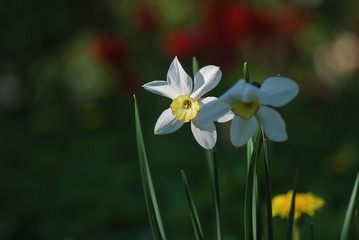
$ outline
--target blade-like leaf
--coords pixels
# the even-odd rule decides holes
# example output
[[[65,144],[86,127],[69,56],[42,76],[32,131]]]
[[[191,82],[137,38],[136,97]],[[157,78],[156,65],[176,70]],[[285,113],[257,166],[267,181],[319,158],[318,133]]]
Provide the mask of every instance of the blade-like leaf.
[[[192,62],[193,75],[193,79],[194,78],[196,74],[199,70],[199,67],[198,62],[196,58],[197,57],[193,57]]]
[[[357,240],[359,240],[359,215],[358,208],[355,212],[355,220],[356,232]]]
[[[259,178],[258,178],[257,174],[255,174],[253,186],[253,190],[252,209],[252,213],[253,235],[253,239],[263,239],[263,224],[262,209],[261,198],[260,193],[258,189]]]
[[[253,180],[252,202],[252,219],[253,235],[253,239],[255,240],[259,238],[261,238],[263,232],[262,225],[262,218],[261,209],[262,211],[261,203],[259,195],[258,186],[258,179],[256,165],[254,170],[255,174]],[[247,145],[247,174],[248,174],[250,166],[252,156],[254,148],[253,140],[253,136],[248,140]]]
[[[252,199],[252,224],[253,240],[257,240],[258,238],[258,234],[257,236],[258,231],[257,226],[257,212],[258,194],[258,180],[256,172],[257,172],[256,167],[255,165],[254,168],[254,175],[253,180]]]
[[[267,226],[268,236],[268,240],[273,240],[273,233],[272,214],[272,202],[271,191],[270,172],[269,158],[268,145],[268,141],[264,134],[262,130],[263,138],[264,160],[265,168],[266,186],[266,190],[267,210]]]
[[[252,227],[251,227],[253,223],[253,206],[252,208],[253,200],[253,189],[255,189],[255,177],[256,167],[257,161],[259,157],[262,144],[262,139],[260,136],[259,132],[257,132],[256,139],[254,145],[247,176],[246,185],[245,195],[244,216],[244,227],[245,239],[248,240],[252,238],[254,236]]]
[[[219,195],[218,174],[215,150],[213,149],[207,149],[206,152],[207,163],[209,172],[211,189],[213,208],[214,213],[215,217],[215,224],[217,240],[222,240],[223,236],[221,222],[220,202]]]
[[[196,237],[197,240],[203,240],[203,233],[202,229],[198,215],[192,196],[185,173],[182,169],[181,171],[182,181],[184,185],[186,195],[189,207],[191,219],[194,230]]]
[[[352,192],[351,196],[346,213],[342,229],[340,237],[340,240],[346,240],[348,235],[349,228],[352,214],[353,214],[354,206],[358,189],[359,179],[359,171],[358,173],[355,182]]]
[[[244,64],[244,78],[246,82],[246,83],[250,83],[249,76],[249,72],[248,67],[246,61]]]
[[[248,173],[251,160],[254,146],[253,141],[253,137],[252,137],[248,140],[247,145],[247,173]]]
[[[138,152],[140,169],[143,188],[144,188],[144,194],[150,222],[153,234],[155,240],[165,240],[166,238],[164,229],[158,205],[156,196],[148,163],[145,148],[142,132],[140,120],[140,116],[136,99],[134,95],[135,111],[135,117],[136,135]]]
[[[254,181],[253,185],[252,198],[252,217],[253,235],[253,239],[257,240],[257,204],[258,196],[257,198],[258,188],[257,181],[257,177],[255,174],[253,181]],[[253,137],[251,137],[248,141],[246,145],[247,145],[247,176],[249,171],[249,170],[254,147],[253,142]],[[254,170],[255,172],[257,171],[255,170]]]
[[[312,222],[310,226],[311,236],[311,240],[314,240],[314,226]]]
[[[294,223],[295,205],[296,187],[299,171],[297,171],[294,179],[293,188],[293,192],[291,206],[288,218],[287,235],[287,240],[292,240],[293,238],[293,227]]]

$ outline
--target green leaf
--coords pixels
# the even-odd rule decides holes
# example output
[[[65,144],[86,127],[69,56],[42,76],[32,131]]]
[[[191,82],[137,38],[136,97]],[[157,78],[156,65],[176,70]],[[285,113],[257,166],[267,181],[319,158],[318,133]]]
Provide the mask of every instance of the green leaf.
[[[193,78],[194,78],[196,74],[199,70],[199,67],[198,62],[196,58],[197,57],[193,57],[192,64],[193,74]]]
[[[255,173],[253,185],[253,190],[252,209],[252,217],[253,235],[253,239],[263,239],[263,226],[262,207],[260,193],[258,189],[258,180],[257,173]]]
[[[246,83],[250,83],[249,76],[249,72],[248,67],[246,61],[244,64],[244,78],[246,82]]]
[[[189,188],[187,179],[184,171],[182,169],[181,171],[182,181],[184,185],[186,195],[188,204],[189,206],[190,214],[192,223],[196,237],[197,240],[203,240],[203,233],[202,229],[198,215],[194,202],[192,197],[191,192]]]
[[[265,170],[266,182],[265,180],[266,186],[266,192],[267,212],[267,226],[268,236],[268,240],[273,240],[273,232],[272,213],[272,202],[271,191],[270,172],[269,157],[268,146],[268,142],[267,138],[265,138],[264,132],[262,132],[264,140],[263,139],[264,158]]]
[[[256,166],[254,166],[254,175],[253,179],[252,198],[252,224],[253,240],[257,240],[258,239],[257,232],[258,234],[257,221],[257,212],[258,194],[258,180],[256,172]]]
[[[252,225],[253,239],[263,238],[262,237],[263,232],[262,213],[262,209],[258,188],[258,182],[257,169],[255,165],[254,167],[253,187],[252,192]],[[250,167],[250,165],[254,148],[253,140],[253,136],[248,140],[247,145],[247,174],[248,174]]]
[[[141,178],[144,191],[146,205],[147,207],[149,218],[153,234],[155,240],[166,240],[165,233],[159,209],[155,192],[150,171],[145,149],[140,120],[140,116],[136,99],[134,95],[135,111],[135,119],[136,135],[138,152],[140,169],[141,174]]]
[[[358,208],[355,212],[355,220],[356,232],[357,240],[359,240],[359,215]]]
[[[314,226],[312,222],[310,225],[311,239],[312,240],[314,240]]]
[[[258,180],[256,167],[255,165],[253,170],[254,172],[253,182],[252,197],[252,215],[253,239],[256,240],[259,234],[260,236],[261,234],[262,233],[258,234],[260,231],[260,226],[258,230],[258,228],[260,221],[261,223],[261,218],[259,217],[260,218],[256,217],[259,216],[261,212],[260,211],[261,208],[258,193]],[[253,137],[252,137],[248,140],[247,145],[247,174],[249,174],[250,165],[253,153],[254,147],[253,141]]]
[[[222,240],[223,236],[221,222],[220,202],[219,195],[218,174],[215,150],[213,149],[206,149],[206,156],[208,168],[210,179],[211,191],[212,197],[213,209],[215,217],[215,224],[217,240]]]
[[[296,188],[297,180],[299,173],[299,171],[297,171],[294,179],[293,188],[293,194],[292,199],[291,206],[288,218],[287,235],[287,240],[292,240],[293,238],[293,230],[294,220],[295,206],[295,202]]]
[[[247,145],[247,173],[248,173],[251,160],[254,146],[253,141],[253,137],[252,137],[248,140]]]
[[[253,189],[256,189],[255,186],[256,165],[259,157],[262,144],[262,138],[260,137],[260,133],[258,130],[256,137],[256,138],[251,156],[250,164],[248,170],[245,193],[244,216],[244,227],[245,239],[248,240],[252,238],[252,237],[257,235],[254,233],[252,228],[253,224],[253,215],[257,216],[257,214],[253,214]],[[256,222],[257,218],[254,221]]]
[[[345,240],[347,239],[350,223],[353,212],[355,202],[358,189],[359,179],[359,172],[358,172],[354,186],[352,192],[351,196],[346,213],[342,229],[340,237],[340,240]]]

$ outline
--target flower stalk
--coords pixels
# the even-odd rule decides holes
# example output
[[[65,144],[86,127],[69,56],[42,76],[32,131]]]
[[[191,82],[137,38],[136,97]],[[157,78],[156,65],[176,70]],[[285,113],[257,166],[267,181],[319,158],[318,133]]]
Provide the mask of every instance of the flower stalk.
[[[273,240],[273,232],[272,213],[272,208],[271,191],[270,172],[269,158],[268,145],[268,140],[262,128],[263,145],[264,157],[264,158],[266,186],[266,190],[267,210],[267,226],[268,236],[268,240]]]
[[[214,149],[210,149],[212,150],[207,149],[206,152],[206,156],[208,169],[210,180],[211,191],[214,216],[215,221],[216,237],[217,240],[222,240],[223,238],[222,225],[221,216],[220,203],[219,190],[218,177],[218,173],[216,155],[216,150]]]

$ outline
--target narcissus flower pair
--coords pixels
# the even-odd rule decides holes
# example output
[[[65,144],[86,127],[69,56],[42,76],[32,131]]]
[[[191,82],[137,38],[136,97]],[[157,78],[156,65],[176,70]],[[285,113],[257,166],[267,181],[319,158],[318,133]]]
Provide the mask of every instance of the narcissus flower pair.
[[[278,77],[272,77],[265,80],[262,85],[255,83],[251,84],[247,83],[243,80],[239,80],[236,84],[219,98],[212,97],[200,98],[205,94],[214,88],[219,82],[222,75],[221,70],[217,67],[212,65],[201,68],[197,73],[194,79],[194,88],[191,78],[183,69],[177,58],[175,58],[172,63],[167,74],[167,81],[155,81],[145,84],[143,87],[147,90],[159,95],[171,98],[172,102],[169,108],[162,113],[155,126],[155,134],[165,134],[173,132],[177,130],[186,122],[191,121],[191,127],[194,137],[201,146],[207,149],[213,148],[216,142],[217,136],[216,129],[214,121],[221,122],[225,122],[233,119],[230,131],[231,142],[236,147],[244,145],[256,131],[258,127],[258,120],[262,124],[264,131],[268,138],[274,141],[284,141],[288,138],[285,128],[285,123],[278,112],[271,108],[276,107],[283,106],[294,98],[298,92],[298,87],[296,83],[288,78]]]

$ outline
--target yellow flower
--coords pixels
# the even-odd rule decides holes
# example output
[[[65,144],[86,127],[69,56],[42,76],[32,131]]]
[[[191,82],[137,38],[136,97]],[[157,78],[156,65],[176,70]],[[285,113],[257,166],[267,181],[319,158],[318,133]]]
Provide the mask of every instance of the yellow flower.
[[[295,211],[294,218],[296,219],[300,218],[303,213],[313,216],[316,210],[324,205],[324,200],[321,198],[316,196],[311,193],[296,193],[295,200]],[[293,193],[290,190],[287,194],[283,194],[275,196],[272,201],[272,212],[273,216],[279,216],[282,218],[288,217],[290,210],[292,198]]]

